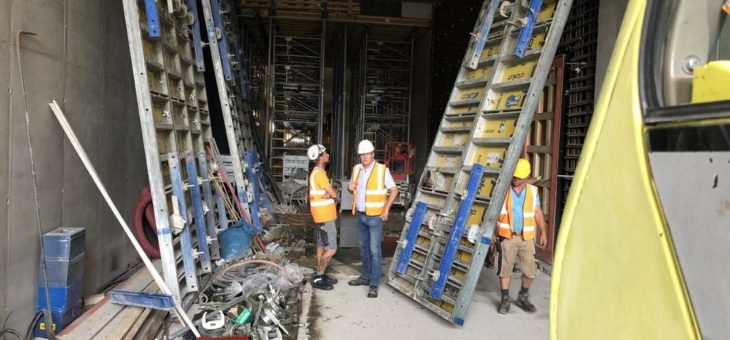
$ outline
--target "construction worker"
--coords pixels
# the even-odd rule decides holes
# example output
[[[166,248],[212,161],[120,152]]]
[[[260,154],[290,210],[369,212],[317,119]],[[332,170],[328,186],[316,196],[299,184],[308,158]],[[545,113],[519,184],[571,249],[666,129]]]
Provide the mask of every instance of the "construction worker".
[[[540,206],[540,200],[537,187],[525,182],[531,171],[530,162],[525,159],[519,159],[514,172],[510,190],[506,195],[505,201],[502,207],[497,226],[497,249],[498,255],[497,274],[500,278],[501,294],[501,300],[498,307],[498,313],[505,314],[509,312],[510,306],[509,291],[512,269],[516,260],[519,260],[519,265],[522,272],[521,283],[521,289],[515,304],[529,313],[533,313],[537,310],[529,300],[529,295],[528,291],[536,275],[537,269],[534,257],[535,251],[534,241],[536,229],[540,229],[539,244],[543,247],[547,241],[544,216]]]
[[[361,162],[353,167],[351,179],[348,189],[353,193],[353,207],[352,211],[355,215],[359,233],[359,243],[362,262],[362,273],[357,279],[351,280],[348,284],[352,286],[369,285],[368,298],[376,298],[382,269],[382,253],[381,248],[383,237],[383,222],[387,221],[390,207],[396,198],[398,193],[396,185],[388,168],[374,160],[374,145],[368,140],[362,140],[358,146],[358,154]]]
[[[332,290],[337,280],[328,276],[325,272],[327,265],[336,252],[337,248],[337,235],[336,224],[337,214],[335,202],[336,194],[324,169],[329,160],[329,156],[324,146],[320,144],[309,146],[307,154],[309,160],[315,163],[310,175],[309,182],[309,195],[310,211],[315,223],[321,224],[321,226],[315,230],[317,271],[312,283],[313,288],[327,290]]]

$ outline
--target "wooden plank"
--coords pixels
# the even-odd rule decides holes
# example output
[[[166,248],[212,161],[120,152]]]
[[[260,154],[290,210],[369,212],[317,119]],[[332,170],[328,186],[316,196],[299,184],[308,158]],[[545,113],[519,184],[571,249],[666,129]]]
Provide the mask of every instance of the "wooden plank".
[[[108,293],[105,298],[83,314],[63,330],[57,337],[60,339],[89,339],[96,338],[99,333],[103,332],[106,327],[113,326],[118,323],[118,318],[128,318],[132,315],[141,315],[144,309],[136,307],[118,305],[111,302]],[[140,291],[152,288],[159,290],[148,270],[144,266],[132,276],[115,287],[115,289],[121,289],[135,291]],[[158,271],[161,266],[160,261],[156,259],[153,263]]]

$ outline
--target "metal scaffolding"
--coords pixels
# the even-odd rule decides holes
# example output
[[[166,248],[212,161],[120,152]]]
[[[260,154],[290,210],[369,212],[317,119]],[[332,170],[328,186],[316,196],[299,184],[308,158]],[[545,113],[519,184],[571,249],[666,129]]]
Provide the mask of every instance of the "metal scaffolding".
[[[272,38],[270,68],[273,75],[274,94],[269,127],[272,131],[269,152],[270,169],[277,181],[283,181],[284,177],[290,174],[286,173],[297,167],[307,168],[306,149],[312,143],[321,143],[323,134],[324,56],[325,41],[321,36],[313,37],[301,37],[285,36],[274,34]],[[326,33],[324,21],[322,27],[322,36]],[[303,162],[300,166],[295,165]]]
[[[412,66],[412,41],[402,42],[390,42],[378,41],[367,35],[363,41],[360,62],[360,91],[359,116],[357,130],[357,140],[368,139],[375,143],[375,158],[383,161],[385,154],[385,145],[389,142],[410,142],[410,121]]]

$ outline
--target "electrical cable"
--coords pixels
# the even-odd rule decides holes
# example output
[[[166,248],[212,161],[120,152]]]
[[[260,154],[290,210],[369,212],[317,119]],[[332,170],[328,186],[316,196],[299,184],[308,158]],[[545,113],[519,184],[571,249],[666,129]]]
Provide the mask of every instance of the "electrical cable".
[[[16,50],[24,109],[25,119],[26,140],[28,145],[28,149],[33,185],[33,191],[35,206],[36,224],[40,246],[41,267],[43,274],[45,293],[46,306],[45,311],[45,319],[47,325],[53,325],[52,315],[50,310],[51,306],[48,280],[47,265],[45,255],[45,246],[44,246],[38,195],[36,175],[31,140],[31,134],[26,92],[21,59],[20,43],[20,39],[23,34],[36,36],[36,33],[24,31],[16,31]],[[55,339],[53,332],[52,327],[46,327],[46,332],[50,340]]]
[[[0,337],[1,335],[4,340],[6,334],[11,334],[15,336],[20,340],[23,340],[23,338],[21,334],[16,330],[11,328],[2,328],[4,329],[0,330]]]
[[[28,340],[32,339],[31,335],[33,330],[43,314],[43,312],[37,312],[34,318],[28,327],[24,338],[22,339]],[[47,330],[50,327],[46,327]]]

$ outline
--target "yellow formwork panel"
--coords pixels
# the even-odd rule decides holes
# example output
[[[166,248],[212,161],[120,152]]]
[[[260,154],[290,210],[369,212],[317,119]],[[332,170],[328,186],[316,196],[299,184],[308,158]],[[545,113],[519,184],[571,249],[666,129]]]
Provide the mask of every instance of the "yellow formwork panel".
[[[454,146],[464,146],[468,140],[469,136],[468,133],[443,133],[441,138],[436,145],[437,146],[451,147]]]
[[[150,91],[156,93],[167,94],[166,87],[166,81],[162,78],[160,73],[152,71],[147,72],[148,84]]]
[[[471,105],[473,106],[454,107],[449,109],[446,113],[446,115],[454,115],[463,114],[474,113],[478,111],[478,105]]]
[[[483,98],[485,90],[481,88],[473,88],[469,89],[457,90],[455,97],[455,101],[481,100]]]
[[[496,183],[496,178],[489,177],[485,176],[483,176],[481,180],[480,185],[478,191],[478,195],[484,197],[491,197],[492,194]]]
[[[495,55],[499,52],[500,45],[490,45],[484,47],[480,55],[480,59],[485,59]]]
[[[470,70],[465,73],[464,76],[464,80],[483,80],[487,78],[490,74],[492,67],[488,66],[484,68],[479,68],[474,70]]]
[[[538,15],[538,22],[543,22],[552,18],[554,15],[556,7],[556,3],[552,2],[554,3],[551,3],[543,4],[542,8],[539,14]]]
[[[516,123],[516,118],[509,118],[505,119],[486,119],[483,129],[480,130],[475,133],[475,138],[508,138],[513,135]]]
[[[540,32],[536,34],[532,36],[532,37],[528,43],[528,50],[538,49],[543,47],[545,42],[547,32]]]
[[[467,219],[466,225],[474,225],[472,224],[480,225],[487,207],[476,205],[477,204],[473,205],[470,211],[469,217]]]
[[[432,166],[450,168],[455,167],[460,165],[459,160],[460,162],[460,156],[458,155],[444,155],[441,154],[437,155],[434,162]]]
[[[162,131],[158,130],[156,133],[157,139],[158,152],[161,154],[165,154],[171,152],[171,150],[169,146],[168,137],[168,132],[166,131]],[[162,167],[164,173],[164,171],[165,167]]]
[[[722,61],[715,61],[701,66],[694,69],[692,88],[692,103],[711,102],[725,100],[730,100],[730,74],[730,61],[724,60]]]
[[[468,120],[454,121],[444,120],[441,127],[444,128],[468,128],[470,129],[474,121]]]
[[[156,55],[156,49],[155,42],[150,41],[146,39],[142,39],[143,47],[143,51],[145,58],[145,59],[158,61],[157,60]]]
[[[170,115],[165,113],[164,103],[154,101],[152,102],[153,116],[153,121],[156,123],[172,123],[170,117]]]
[[[527,62],[511,66],[505,69],[502,75],[501,82],[511,81],[516,81],[529,79],[533,74],[535,68],[537,64],[537,61],[530,61]]]
[[[494,100],[490,102],[489,110],[498,110],[517,109],[522,107],[524,103],[525,97],[527,92],[523,90],[518,90],[501,93],[497,93]]]
[[[470,253],[459,250],[458,250],[456,254],[455,259],[463,263],[471,263],[472,256]],[[464,275],[462,271],[461,273],[461,278],[459,279],[462,279]]]
[[[454,307],[454,306],[444,301],[439,301],[428,298],[427,300],[431,303],[435,305],[437,307],[449,313],[449,314],[453,313]]]
[[[431,240],[425,237],[419,236],[416,240],[416,244],[422,247],[428,248],[430,245],[431,244]]]
[[[506,148],[498,147],[486,147],[480,146],[476,148],[476,149],[468,163],[485,165],[489,167],[499,168],[503,164]]]

